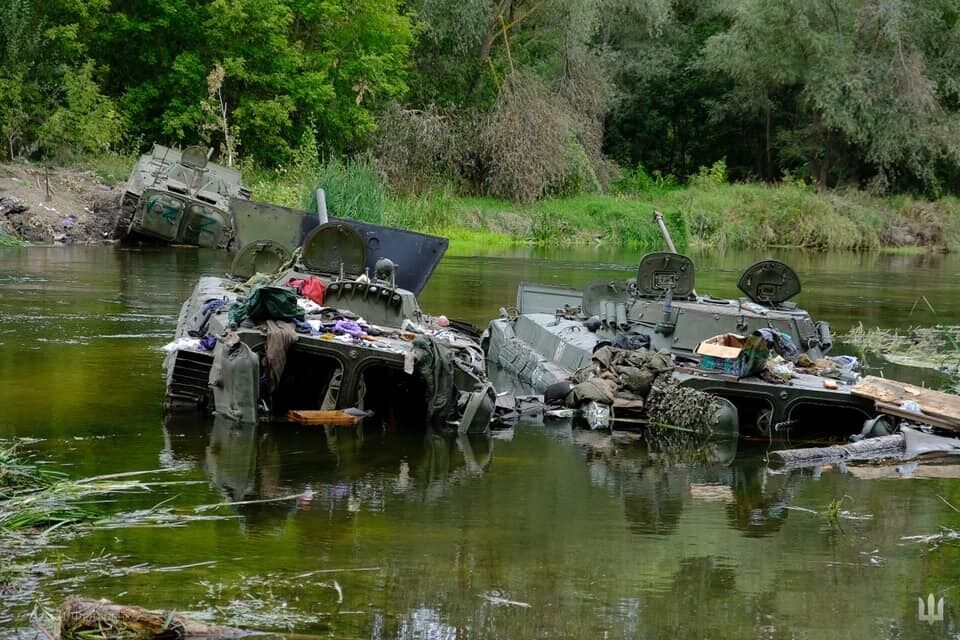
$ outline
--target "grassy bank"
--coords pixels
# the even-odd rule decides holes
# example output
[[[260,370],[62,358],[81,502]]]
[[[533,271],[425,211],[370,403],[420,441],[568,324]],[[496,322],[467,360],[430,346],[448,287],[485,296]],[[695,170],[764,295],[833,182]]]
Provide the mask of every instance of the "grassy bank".
[[[315,207],[314,187],[323,186],[330,214],[444,235],[458,243],[500,246],[523,243],[557,246],[602,243],[643,249],[662,248],[662,241],[652,216],[653,209],[663,211],[677,247],[726,248],[800,247],[821,250],[928,249],[944,251],[960,249],[960,200],[949,196],[932,202],[907,196],[880,197],[858,190],[820,190],[799,181],[786,181],[773,185],[758,183],[727,183],[723,165],[703,170],[684,187],[666,181],[626,178],[616,185],[612,194],[591,194],[519,204],[485,198],[459,196],[451,189],[439,189],[427,195],[399,195],[390,193],[370,164],[333,161],[321,165],[307,162],[287,171],[262,171],[244,166],[243,173],[257,200],[310,209]],[[103,179],[122,179],[124,161],[114,158],[94,161]]]
[[[821,250],[868,250],[885,248],[960,249],[960,200],[949,196],[932,202],[907,196],[879,197],[858,190],[820,190],[800,182],[731,184],[706,171],[685,186],[648,182],[639,187],[621,183],[615,194],[589,194],[520,205],[488,198],[462,197],[443,189],[426,196],[398,196],[389,192],[369,167],[333,163],[296,174],[257,174],[252,184],[255,198],[309,209],[314,206],[313,185],[325,187],[330,213],[445,235],[456,241],[498,245],[529,243],[557,246],[603,243],[646,249],[662,247],[662,240],[651,215],[655,209],[663,212],[677,247],[729,248],[800,247]]]

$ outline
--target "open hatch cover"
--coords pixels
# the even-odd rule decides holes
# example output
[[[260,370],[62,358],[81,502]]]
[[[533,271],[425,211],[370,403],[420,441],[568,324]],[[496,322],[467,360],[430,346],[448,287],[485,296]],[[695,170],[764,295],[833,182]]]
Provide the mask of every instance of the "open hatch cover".
[[[801,292],[801,287],[799,279],[795,272],[787,265],[777,260],[765,260],[756,263],[746,269],[739,279],[737,286],[750,300],[758,304],[769,306],[775,306],[784,302]]]
[[[445,252],[450,242],[445,238],[361,221],[330,216],[328,225],[338,225],[354,230],[363,248],[362,256],[354,241],[350,252],[346,252],[346,236],[341,231],[337,233],[344,242],[334,242],[342,258],[346,258],[343,271],[350,275],[358,275],[366,269],[371,276],[375,273],[377,260],[387,257],[397,265],[396,285],[417,294],[422,291]],[[320,241],[320,247],[311,248],[303,245],[320,222],[317,213],[265,203],[259,203],[241,199],[231,199],[230,206],[235,229],[234,250],[240,250],[252,243],[269,240],[292,253],[298,247],[303,246],[303,254],[320,267],[310,268],[333,274],[340,273],[339,258],[321,256],[323,246],[330,246],[331,237]]]

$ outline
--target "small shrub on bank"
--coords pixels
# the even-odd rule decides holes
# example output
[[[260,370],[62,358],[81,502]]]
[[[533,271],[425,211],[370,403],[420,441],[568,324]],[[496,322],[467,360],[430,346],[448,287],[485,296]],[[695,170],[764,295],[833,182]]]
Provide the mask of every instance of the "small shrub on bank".
[[[728,179],[727,165],[725,159],[720,159],[715,162],[709,167],[701,166],[696,174],[690,177],[690,186],[701,189],[708,189],[718,187],[727,183]]]
[[[422,110],[406,109],[394,104],[381,118],[376,152],[377,164],[384,175],[389,186],[393,191],[414,194],[427,193],[443,180],[452,180],[456,177],[451,170],[457,159],[456,131],[451,119],[432,105]]]
[[[660,170],[655,170],[652,175],[648,174],[642,164],[638,164],[631,170],[622,173],[612,184],[613,192],[617,194],[635,196],[639,196],[678,188],[677,178],[671,174],[664,175]]]

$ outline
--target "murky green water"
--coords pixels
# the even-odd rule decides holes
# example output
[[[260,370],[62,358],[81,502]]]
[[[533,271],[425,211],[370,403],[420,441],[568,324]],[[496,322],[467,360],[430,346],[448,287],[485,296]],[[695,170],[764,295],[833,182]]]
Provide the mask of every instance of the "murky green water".
[[[366,638],[892,638],[955,637],[960,631],[960,555],[956,546],[915,542],[904,537],[960,528],[960,490],[960,469],[948,464],[772,473],[762,465],[763,447],[677,452],[625,441],[612,445],[561,424],[525,425],[491,440],[453,440],[424,434],[335,432],[279,425],[244,431],[212,420],[165,420],[160,409],[163,391],[161,346],[169,340],[181,304],[199,274],[225,271],[226,256],[192,250],[118,251],[108,248],[33,248],[0,252],[0,439],[37,438],[29,449],[78,476],[160,469],[146,477],[173,483],[101,506],[114,514],[158,506],[191,516],[220,516],[179,527],[125,527],[88,532],[27,558],[29,584],[0,586],[0,636],[35,637],[27,615],[36,602],[57,605],[68,593],[181,611],[223,623],[327,637]],[[944,321],[960,319],[960,257],[789,254],[805,286],[798,302],[842,331],[859,322],[891,328],[934,322],[926,306],[909,311],[923,295]],[[447,257],[421,299],[426,310],[482,324],[513,300],[521,279],[576,287],[596,278],[629,277],[635,257],[611,253]],[[732,296],[740,270],[760,255],[699,256],[697,289]],[[944,621],[918,621],[918,596],[944,598]],[[841,514],[831,519],[828,506],[839,499]]]

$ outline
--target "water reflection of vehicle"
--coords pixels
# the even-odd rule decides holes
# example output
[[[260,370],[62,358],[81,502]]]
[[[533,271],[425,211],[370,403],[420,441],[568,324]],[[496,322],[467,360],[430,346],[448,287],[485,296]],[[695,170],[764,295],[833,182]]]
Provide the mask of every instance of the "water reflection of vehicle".
[[[615,448],[600,443],[600,437],[596,432],[576,431],[573,438],[586,447],[593,483],[606,488],[622,498],[624,511],[631,531],[638,534],[669,535],[675,532],[685,508],[691,501],[720,503],[724,505],[729,525],[750,537],[764,536],[779,530],[787,516],[786,506],[801,475],[801,471],[770,475],[762,456],[749,450],[739,451],[735,440],[701,443],[678,443],[674,438],[667,442],[651,439],[630,443],[619,442]]]
[[[428,430],[426,434],[401,430],[365,434],[363,427],[299,427],[292,424],[240,423],[219,416],[206,420],[194,414],[171,414],[164,420],[165,446],[160,459],[165,466],[202,467],[214,489],[235,506],[239,513],[251,520],[282,519],[295,512],[315,509],[357,511],[381,511],[387,495],[408,495],[424,501],[439,497],[448,487],[486,470],[492,460],[493,442],[491,435],[459,435]]]

